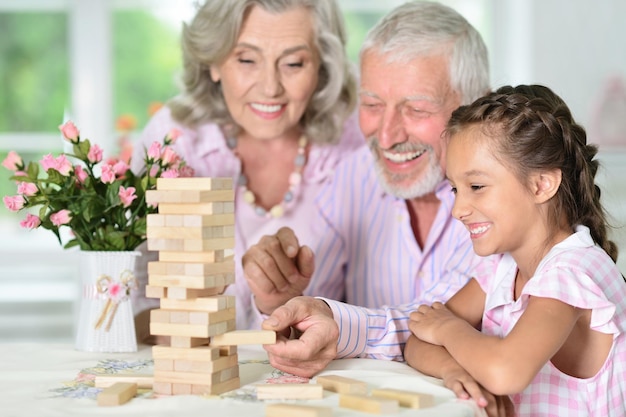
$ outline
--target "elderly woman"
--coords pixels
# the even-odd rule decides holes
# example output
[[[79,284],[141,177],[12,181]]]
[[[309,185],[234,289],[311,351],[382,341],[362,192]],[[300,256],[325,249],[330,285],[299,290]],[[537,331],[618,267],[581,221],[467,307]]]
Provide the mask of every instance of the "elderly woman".
[[[309,222],[319,187],[330,175],[334,167],[347,153],[364,144],[354,112],[356,101],[356,82],[353,68],[346,55],[343,16],[334,0],[207,0],[190,23],[184,26],[182,38],[184,65],[182,92],[167,103],[148,124],[141,137],[142,146],[135,146],[134,170],[140,170],[144,147],[174,128],[183,133],[174,146],[199,177],[233,177],[235,185],[235,250],[236,282],[226,292],[237,296],[237,328],[258,328],[261,320],[251,292],[241,269],[241,256],[264,235],[273,234],[284,225],[295,230],[303,245],[314,246],[317,238]],[[145,303],[134,308],[144,309],[150,305]]]

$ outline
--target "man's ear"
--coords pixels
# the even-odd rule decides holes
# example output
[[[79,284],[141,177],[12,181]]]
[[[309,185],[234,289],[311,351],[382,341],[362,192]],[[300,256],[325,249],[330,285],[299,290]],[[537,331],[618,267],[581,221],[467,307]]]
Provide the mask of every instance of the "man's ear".
[[[531,181],[531,187],[537,203],[543,203],[551,199],[557,192],[562,180],[562,171],[559,169],[554,169],[552,170],[539,172],[533,175]]]
[[[221,74],[219,70],[216,66],[217,65],[211,65],[209,69],[210,73],[211,79],[214,83],[218,83],[219,82],[221,78]]]

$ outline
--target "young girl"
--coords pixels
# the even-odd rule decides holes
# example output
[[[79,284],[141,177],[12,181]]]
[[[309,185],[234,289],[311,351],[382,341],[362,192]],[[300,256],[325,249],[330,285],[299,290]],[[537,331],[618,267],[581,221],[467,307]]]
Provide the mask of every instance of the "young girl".
[[[413,334],[405,349],[405,357],[410,364],[422,372],[445,379],[445,374],[460,366],[477,382],[495,395],[509,395],[518,416],[626,416],[626,283],[615,264],[617,253],[616,245],[608,240],[605,215],[600,202],[600,191],[593,181],[599,164],[594,158],[598,148],[587,144],[584,128],[575,123],[569,110],[560,98],[546,87],[533,85],[503,88],[455,111],[448,125],[447,174],[456,197],[452,213],[468,228],[476,254],[485,257],[468,284],[444,305],[422,306],[412,314],[410,327]]]

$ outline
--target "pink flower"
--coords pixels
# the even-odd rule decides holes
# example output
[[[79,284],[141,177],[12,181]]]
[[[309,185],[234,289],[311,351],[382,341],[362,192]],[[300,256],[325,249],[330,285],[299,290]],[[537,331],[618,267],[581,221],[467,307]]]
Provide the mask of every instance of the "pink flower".
[[[122,160],[116,162],[113,166],[113,170],[118,177],[125,175],[129,168],[128,164],[124,161],[120,161]]]
[[[179,129],[173,128],[172,128],[166,136],[165,141],[171,144],[175,143],[182,134],[182,133]]]
[[[164,164],[173,164],[177,163],[180,159],[178,155],[173,149],[169,147],[165,147],[162,152],[161,159],[162,160]]]
[[[72,121],[68,121],[64,124],[59,126],[59,128],[66,140],[72,143],[78,143],[79,139],[79,131]]]
[[[104,165],[103,167],[102,165],[101,179],[104,184],[109,183],[109,184],[114,182],[116,178],[115,172],[113,166],[109,165]]]
[[[69,223],[71,219],[71,213],[69,210],[63,209],[59,211],[50,215],[50,221],[51,221],[53,225],[58,226],[56,227]]]
[[[180,177],[192,177],[196,174],[195,173],[194,169],[189,166],[185,165],[179,167],[179,171]]]
[[[123,205],[123,207],[129,207],[132,203],[137,197],[137,195],[135,195],[135,191],[136,191],[135,187],[130,187],[126,188],[122,186],[120,186],[119,192],[118,194],[121,201]]]
[[[16,171],[19,169],[23,168],[23,163],[22,159],[16,152],[12,151],[10,151],[5,159],[3,160],[2,165],[6,168],[12,171]]]
[[[47,171],[52,168],[58,171],[61,175],[66,176],[72,171],[72,166],[70,162],[65,155],[61,155],[55,159],[51,154],[46,154],[40,162],[45,171]]]
[[[156,177],[159,171],[159,166],[157,165],[153,165],[150,169],[149,176],[154,178],[155,177]]]
[[[30,229],[34,229],[38,227],[41,223],[41,222],[40,218],[36,216],[31,214],[27,214],[26,219],[20,222],[20,226],[24,228]]]
[[[25,203],[24,197],[20,195],[16,195],[18,196],[6,196],[2,199],[7,209],[11,211],[16,212],[22,209]]]
[[[96,143],[95,145],[91,146],[88,152],[87,159],[92,163],[97,163],[101,161],[103,156],[103,151]]]
[[[165,170],[162,174],[161,177],[166,178],[177,178],[180,176],[178,170],[174,168],[173,168]]]
[[[121,299],[125,294],[125,292],[122,284],[118,282],[114,282],[109,284],[108,288],[108,292],[109,298],[113,301],[119,302]]]
[[[156,160],[160,158],[162,146],[159,142],[155,141],[156,142],[153,142],[149,149],[147,153],[149,159]]]
[[[83,184],[84,184],[88,176],[88,174],[80,165],[76,165],[75,167],[74,165],[74,173],[77,179],[78,183]]]
[[[37,186],[33,183],[25,182],[20,182],[18,185],[17,192],[22,195],[27,196],[32,196],[36,194],[38,190]]]

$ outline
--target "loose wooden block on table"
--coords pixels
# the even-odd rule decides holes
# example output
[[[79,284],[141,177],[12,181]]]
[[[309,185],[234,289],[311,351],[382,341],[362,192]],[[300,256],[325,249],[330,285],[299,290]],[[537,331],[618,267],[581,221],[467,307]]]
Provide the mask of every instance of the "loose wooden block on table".
[[[123,404],[127,402],[135,396],[137,392],[137,384],[125,382],[117,382],[106,388],[97,395],[97,404],[100,406],[114,406]]]
[[[231,331],[212,337],[210,344],[212,346],[237,345],[260,344],[276,344],[276,334],[274,331],[264,330],[234,330],[236,331]]]
[[[156,188],[159,190],[218,190],[233,189],[233,182],[232,178],[224,177],[185,177],[183,178],[158,178]]]
[[[151,388],[153,383],[153,375],[139,374],[109,374],[105,375],[96,375],[95,380],[95,388],[106,388],[111,386],[119,382],[132,383],[137,385],[137,388]]]
[[[372,389],[371,395],[375,397],[393,399],[398,401],[400,405],[409,408],[413,408],[415,409],[431,407],[434,405],[434,395],[426,394],[403,390],[393,389],[384,389]]]
[[[318,375],[315,381],[323,386],[325,390],[346,394],[358,394],[365,395],[367,392],[367,383],[357,380],[337,375]]]
[[[272,404],[267,404],[265,410],[265,416],[268,417],[330,417],[333,415],[331,407],[314,406],[297,404],[274,403]]]
[[[342,407],[364,412],[378,414],[391,414],[399,412],[399,402],[395,400],[378,398],[364,395],[352,394],[339,394],[339,406]]]
[[[303,384],[293,383],[286,383],[284,384],[261,384],[256,386],[257,399],[319,399],[323,398],[323,386],[319,384],[301,383]]]

